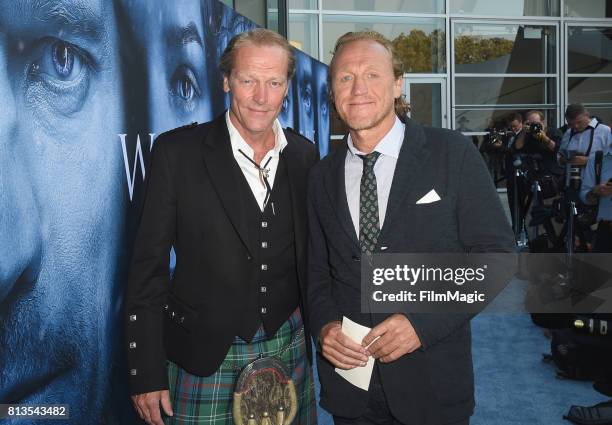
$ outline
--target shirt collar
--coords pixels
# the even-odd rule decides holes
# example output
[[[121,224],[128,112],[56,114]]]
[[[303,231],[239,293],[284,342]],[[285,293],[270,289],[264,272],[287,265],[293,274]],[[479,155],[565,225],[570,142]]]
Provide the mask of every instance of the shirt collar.
[[[572,129],[571,128],[570,137],[572,137],[575,135],[580,134],[586,131],[587,130],[592,129],[594,130],[597,126],[599,122],[596,118],[592,118],[589,123],[583,130],[579,131],[575,131]]]
[[[393,126],[389,131],[373,149],[383,155],[394,157],[392,158],[398,159],[404,137],[405,129],[405,125],[400,121],[398,117],[395,117],[395,121]],[[349,133],[347,141],[349,152],[353,155],[363,155],[364,153],[356,149],[352,141],[351,135]]]
[[[249,144],[245,141],[231,121],[229,108],[226,113],[226,123],[229,133],[231,146],[234,155],[239,155],[238,150],[241,150],[252,159],[254,155],[254,151]],[[288,143],[283,130],[278,119],[274,120],[272,128],[275,136],[275,147],[268,153],[273,157],[277,157],[284,149]]]

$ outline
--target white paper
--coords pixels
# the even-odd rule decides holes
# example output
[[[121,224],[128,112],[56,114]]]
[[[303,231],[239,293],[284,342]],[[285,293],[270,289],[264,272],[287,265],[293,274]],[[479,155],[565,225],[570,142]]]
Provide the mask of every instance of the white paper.
[[[334,370],[342,377],[352,384],[368,392],[368,390],[373,370],[375,360],[371,355],[364,367],[356,367],[349,370],[345,370],[337,368]],[[342,324],[342,331],[357,343],[360,344],[364,337],[368,334],[371,329],[351,321],[348,317],[343,317]]]

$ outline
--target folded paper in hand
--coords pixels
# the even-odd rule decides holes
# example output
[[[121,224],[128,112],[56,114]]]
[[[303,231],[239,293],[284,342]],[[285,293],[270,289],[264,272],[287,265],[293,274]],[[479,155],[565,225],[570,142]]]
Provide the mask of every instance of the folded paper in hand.
[[[342,377],[352,384],[368,392],[368,390],[373,370],[375,359],[370,355],[365,367],[359,367],[359,366],[349,370],[345,370],[337,368],[334,370]],[[371,329],[351,321],[348,317],[343,317],[342,324],[342,329],[343,333],[353,339],[356,343],[360,344],[364,337],[368,334]]]

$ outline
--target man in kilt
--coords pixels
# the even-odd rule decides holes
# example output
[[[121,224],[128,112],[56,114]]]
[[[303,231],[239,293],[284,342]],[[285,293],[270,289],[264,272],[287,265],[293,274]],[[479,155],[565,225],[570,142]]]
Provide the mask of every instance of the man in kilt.
[[[319,156],[311,142],[290,130],[282,129],[277,119],[295,67],[292,49],[283,37],[269,30],[258,29],[240,34],[231,40],[220,61],[224,89],[231,97],[231,108],[212,122],[187,126],[161,134],[154,145],[145,201],[132,259],[126,301],[126,339],[132,399],[138,414],[149,424],[234,424],[232,409],[237,377],[246,365],[261,357],[271,357],[281,361],[295,389],[297,412],[293,424],[317,424],[310,364],[310,338],[304,309],[307,238],[305,197],[308,172]],[[176,267],[171,277],[169,267],[170,248],[176,251]],[[284,411],[270,412],[273,425]]]

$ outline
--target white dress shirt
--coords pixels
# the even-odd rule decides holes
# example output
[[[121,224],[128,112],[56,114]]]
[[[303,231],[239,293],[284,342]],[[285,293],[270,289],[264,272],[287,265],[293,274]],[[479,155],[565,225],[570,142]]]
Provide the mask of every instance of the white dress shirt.
[[[226,114],[226,121],[230,139],[233,155],[247,181],[258,204],[261,210],[264,211],[264,202],[266,195],[266,187],[260,177],[259,170],[238,150],[240,150],[254,161],[254,151],[242,137],[231,121],[229,111],[229,109]],[[267,152],[260,163],[262,167],[266,164],[265,168],[268,170],[268,183],[272,189],[278,167],[280,153],[287,146],[287,141],[283,130],[277,118],[273,124],[272,129],[275,135],[275,144],[274,148]]]
[[[382,228],[386,212],[392,182],[397,161],[404,137],[405,125],[396,117],[394,125],[376,146],[374,150],[381,154],[375,163],[374,170],[377,186],[380,228]],[[348,149],[345,161],[345,189],[350,213],[357,237],[359,237],[359,219],[360,187],[363,170],[363,161],[358,155],[365,155],[354,147],[350,133],[347,141]]]

